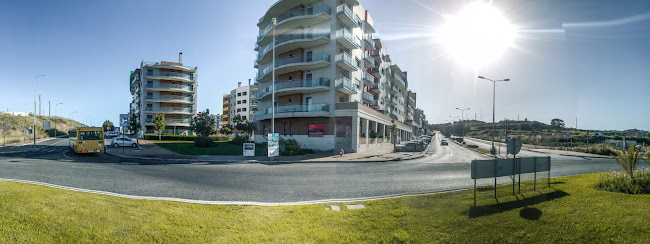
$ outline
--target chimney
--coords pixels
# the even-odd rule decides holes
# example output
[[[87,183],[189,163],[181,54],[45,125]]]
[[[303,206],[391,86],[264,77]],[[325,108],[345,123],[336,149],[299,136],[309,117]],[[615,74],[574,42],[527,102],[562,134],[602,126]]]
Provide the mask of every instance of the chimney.
[[[180,52],[179,55],[179,63],[182,64],[182,52]]]
[[[238,87],[241,87],[241,82],[238,82]]]
[[[248,85],[250,88],[251,84],[251,79],[248,79]]]

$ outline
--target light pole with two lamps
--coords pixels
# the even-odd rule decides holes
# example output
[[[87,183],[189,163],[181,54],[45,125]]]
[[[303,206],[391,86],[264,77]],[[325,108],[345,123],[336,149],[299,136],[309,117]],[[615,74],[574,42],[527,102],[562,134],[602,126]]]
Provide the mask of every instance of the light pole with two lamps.
[[[457,110],[461,110],[461,120],[465,120],[464,113],[464,111],[469,110],[471,109],[469,108],[456,108]],[[462,136],[464,137],[464,125],[461,125],[463,130]]]
[[[507,82],[511,80],[510,79],[494,80],[482,76],[478,76],[479,79],[483,79],[488,80],[493,82],[493,124],[492,139],[492,143],[491,154],[494,155],[496,154],[496,148],[494,147],[495,129],[495,87],[496,82],[503,81]]]
[[[58,133],[57,124],[58,119],[57,116],[57,109],[58,105],[62,105],[63,104],[62,102],[60,103],[55,104],[55,136],[56,138]]]
[[[40,77],[42,77],[45,75],[41,75],[34,77],[34,92],[33,96],[34,104],[33,121],[33,128],[32,130],[34,142],[33,140],[33,147],[35,147],[36,137],[36,125],[35,121],[36,107],[35,90],[36,79]]]

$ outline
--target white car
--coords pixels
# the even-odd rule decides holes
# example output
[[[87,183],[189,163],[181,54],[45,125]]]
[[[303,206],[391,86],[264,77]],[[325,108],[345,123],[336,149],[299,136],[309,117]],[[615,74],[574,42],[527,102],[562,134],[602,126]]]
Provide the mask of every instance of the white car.
[[[116,131],[109,131],[105,133],[106,136],[113,137],[120,135],[120,133]]]
[[[117,137],[112,139],[111,144],[113,147],[117,148],[121,146],[122,147],[132,147],[136,148],[139,146],[137,142],[138,141],[134,141],[127,137]]]

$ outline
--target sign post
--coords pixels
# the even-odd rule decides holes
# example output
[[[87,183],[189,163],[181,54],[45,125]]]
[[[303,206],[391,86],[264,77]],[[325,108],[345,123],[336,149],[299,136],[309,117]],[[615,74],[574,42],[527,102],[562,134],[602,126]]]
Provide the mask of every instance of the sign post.
[[[4,147],[6,144],[6,139],[7,127],[7,123],[3,123],[3,138],[4,136],[3,141],[4,139],[3,144]]]
[[[120,114],[120,117],[119,121],[120,127],[125,127],[127,127],[129,122],[129,115],[127,114]],[[122,137],[122,141],[124,138],[124,129],[122,128],[121,131]],[[124,151],[126,150],[124,149],[125,145],[124,142],[122,145],[123,151],[123,155],[125,154]]]
[[[269,133],[268,136],[268,157],[275,157],[279,156],[279,133]]]

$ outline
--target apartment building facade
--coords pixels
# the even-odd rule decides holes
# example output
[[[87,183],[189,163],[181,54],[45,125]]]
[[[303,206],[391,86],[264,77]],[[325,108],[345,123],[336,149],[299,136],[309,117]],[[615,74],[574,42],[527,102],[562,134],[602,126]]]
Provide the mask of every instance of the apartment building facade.
[[[409,140],[414,136],[412,128],[406,124],[408,87],[407,73],[391,61],[383,41],[373,36],[375,31],[370,13],[356,0],[280,0],[270,7],[258,22],[259,32],[255,49],[258,55],[254,65],[258,70],[257,78],[259,90],[255,95],[259,102],[259,109],[255,116],[257,127],[255,141],[260,142],[266,141],[266,135],[271,132],[273,112],[275,117],[274,131],[284,137],[296,139],[303,147],[324,150],[345,150],[355,152],[381,147],[390,147],[391,140],[398,142]],[[275,104],[272,103],[272,81],[275,80]],[[398,127],[394,133],[389,129],[393,122]]]
[[[166,127],[163,133],[183,135],[193,135],[190,126],[190,120],[197,112],[197,103],[198,71],[197,67],[187,66],[183,65],[182,60],[182,53],[179,53],[179,62],[160,61],[162,62],[152,62],[142,61],[137,69],[131,72],[130,77],[130,88],[132,96],[131,107],[131,113],[135,114],[139,122],[140,128],[139,132],[141,136],[144,133],[156,133],[153,128],[154,124],[154,116],[157,114],[164,114],[166,123]]]
[[[258,91],[257,85],[253,84],[250,84],[250,80],[248,86],[242,86],[240,81],[238,84],[238,87],[234,89],[228,94],[223,94],[223,113],[222,120],[224,125],[230,125],[235,126],[234,120],[237,116],[241,116],[242,119],[248,121],[253,121],[255,112],[257,111],[258,104],[254,94]]]

